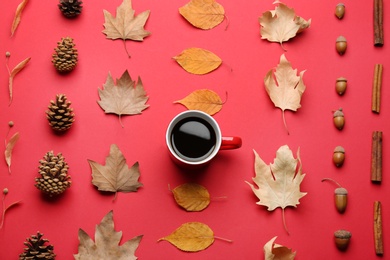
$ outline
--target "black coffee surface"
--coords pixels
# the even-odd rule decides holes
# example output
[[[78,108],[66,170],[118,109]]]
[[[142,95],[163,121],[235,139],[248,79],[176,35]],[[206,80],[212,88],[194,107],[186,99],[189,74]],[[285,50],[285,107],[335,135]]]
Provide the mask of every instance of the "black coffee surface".
[[[198,161],[202,160],[208,156],[212,153],[215,147],[216,143],[216,135],[211,125],[206,121],[202,119],[194,117],[189,117],[181,121],[173,128],[171,138],[172,146],[176,153],[182,158],[189,161]]]

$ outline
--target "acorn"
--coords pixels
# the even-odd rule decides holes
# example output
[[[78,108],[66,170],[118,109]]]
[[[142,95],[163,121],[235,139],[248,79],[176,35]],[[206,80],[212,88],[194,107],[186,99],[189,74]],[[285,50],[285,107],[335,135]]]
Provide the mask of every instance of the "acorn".
[[[341,167],[343,165],[345,158],[345,150],[342,146],[338,146],[334,149],[333,158],[333,163],[334,163],[336,167]]]
[[[338,77],[340,78],[337,78],[335,87],[336,91],[340,96],[344,94],[347,88],[347,79],[343,77]]]
[[[351,232],[350,232],[346,230],[338,230],[334,232],[335,242],[337,248],[342,251],[345,251],[348,247],[350,240],[351,236],[352,236]]]
[[[345,5],[343,3],[339,3],[339,5],[338,3],[335,9],[335,14],[338,19],[342,19],[345,13]]]
[[[335,189],[334,194],[334,201],[337,211],[342,214],[343,213],[345,212],[347,206],[348,200],[348,193],[347,189],[343,188],[339,183],[330,178],[325,178],[320,181],[330,181],[334,183],[339,187]]]
[[[345,124],[345,119],[344,114],[342,110],[342,108],[340,108],[334,112],[333,117],[334,125],[335,125],[337,129],[342,130]]]
[[[336,40],[336,49],[339,54],[342,55],[344,54],[347,48],[347,41],[345,37],[343,36],[339,36]]]

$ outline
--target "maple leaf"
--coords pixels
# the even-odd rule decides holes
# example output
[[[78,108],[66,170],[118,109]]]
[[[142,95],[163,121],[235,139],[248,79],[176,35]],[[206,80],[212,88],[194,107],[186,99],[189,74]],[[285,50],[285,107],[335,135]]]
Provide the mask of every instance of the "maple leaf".
[[[143,235],[137,236],[127,241],[121,245],[119,245],[122,235],[122,231],[117,232],[114,230],[113,211],[110,211],[102,220],[100,224],[96,225],[95,234],[95,242],[91,239],[85,231],[80,228],[78,232],[79,241],[78,254],[73,255],[76,260],[111,260],[134,260],[139,259],[135,256],[135,252],[138,247]]]
[[[145,11],[135,16],[135,12],[132,7],[132,3],[131,0],[123,0],[120,6],[117,7],[116,13],[116,17],[106,10],[103,10],[105,19],[105,23],[103,24],[105,28],[102,32],[107,36],[105,37],[114,40],[118,39],[122,39],[124,44],[125,49],[128,56],[130,58],[125,42],[127,40],[139,41],[143,41],[143,39],[151,34],[150,32],[145,30],[144,26],[150,14],[150,10]]]
[[[182,99],[174,102],[175,103],[179,103],[183,105],[188,109],[193,110],[199,110],[204,112],[210,115],[213,115],[220,111],[222,108],[223,103],[221,99],[218,94],[213,91],[206,89],[200,89],[202,90],[197,90],[189,94],[189,95]]]
[[[218,3],[214,0],[191,0],[190,2],[183,6],[179,8],[179,13],[190,23],[195,27],[206,30],[211,29],[220,24],[224,20],[225,16],[225,12],[223,6]]]
[[[266,75],[264,79],[265,88],[270,98],[274,105],[282,110],[282,114],[284,125],[288,133],[289,133],[286,123],[285,116],[284,112],[286,109],[294,111],[301,107],[300,101],[303,94],[306,88],[303,81],[303,75],[305,70],[300,72],[299,76],[297,76],[297,69],[292,69],[291,63],[287,59],[283,53],[280,58],[280,63],[276,66],[275,72],[272,68]],[[275,79],[273,76],[274,73]]]
[[[141,114],[143,110],[150,106],[146,104],[148,99],[141,80],[139,76],[137,84],[131,78],[127,70],[126,70],[119,79],[116,80],[116,86],[110,72],[102,89],[98,89],[99,93],[100,101],[97,102],[103,110],[107,113],[113,113],[118,115],[120,123],[123,126],[121,119],[121,115],[132,115]]]
[[[201,211],[209,206],[210,200],[210,195],[208,191],[204,186],[194,183],[185,183],[173,189],[172,191],[175,200],[180,206],[188,211]]]
[[[218,56],[211,52],[207,50],[200,48],[188,48],[173,58],[185,70],[190,73],[199,75],[206,74],[216,69],[221,65],[222,61]]]
[[[276,153],[276,157],[273,164],[267,165],[259,156],[256,151],[254,151],[255,157],[255,170],[256,176],[252,178],[258,189],[252,184],[248,182],[254,193],[259,199],[259,200],[256,204],[268,207],[268,211],[272,211],[279,207],[282,208],[283,223],[286,230],[288,232],[286,225],[284,214],[284,209],[289,206],[297,207],[299,203],[299,199],[306,195],[308,193],[300,191],[300,185],[304,178],[305,174],[302,174],[302,165],[301,163],[298,148],[297,155],[297,159],[295,159],[291,151],[287,145],[284,145],[279,148]]]
[[[296,15],[294,9],[290,8],[284,4],[277,1],[275,2],[279,5],[275,7],[275,10],[267,11],[263,13],[259,20],[261,26],[260,33],[262,39],[266,39],[272,42],[279,42],[283,48],[282,43],[296,36],[296,34],[301,32],[305,29],[310,27],[311,22],[311,18],[307,21],[301,17]]]
[[[292,260],[295,258],[296,252],[292,252],[292,250],[284,246],[274,243],[275,239],[276,241],[277,236],[273,238],[264,245],[265,260]]]
[[[136,191],[139,187],[144,186],[138,180],[140,176],[139,168],[139,164],[137,161],[130,169],[126,163],[126,160],[122,153],[119,149],[117,145],[112,144],[110,148],[110,152],[106,159],[106,164],[102,165],[92,160],[88,160],[92,170],[92,183],[101,191],[115,192],[115,197],[118,192],[132,192]]]

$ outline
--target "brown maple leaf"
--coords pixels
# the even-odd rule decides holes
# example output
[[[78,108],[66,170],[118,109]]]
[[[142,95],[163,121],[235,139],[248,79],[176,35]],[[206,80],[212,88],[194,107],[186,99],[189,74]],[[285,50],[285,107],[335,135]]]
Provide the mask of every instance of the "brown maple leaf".
[[[113,211],[110,211],[102,220],[100,224],[96,225],[95,234],[95,241],[93,241],[85,231],[80,228],[78,234],[79,239],[78,254],[73,255],[76,260],[110,260],[108,259],[117,260],[134,260],[139,259],[135,256],[135,252],[138,247],[143,235],[137,236],[127,241],[121,245],[118,245],[122,237],[122,231],[116,232],[114,228]]]
[[[305,29],[309,27],[311,23],[310,19],[307,21],[301,17],[296,15],[294,9],[290,8],[284,4],[277,1],[274,3],[278,4],[273,11],[267,11],[263,13],[259,20],[261,27],[260,32],[262,39],[266,39],[272,42],[279,42],[283,48],[282,43],[296,36],[296,34],[301,32]]]
[[[299,199],[306,195],[308,193],[300,191],[300,185],[304,178],[305,174],[302,174],[302,166],[299,154],[299,148],[297,154],[297,159],[295,159],[291,151],[287,145],[284,145],[279,148],[276,153],[276,157],[273,164],[267,165],[259,156],[255,150],[255,170],[256,176],[252,178],[257,187],[248,182],[254,193],[259,199],[259,200],[256,204],[268,207],[268,211],[272,211],[279,207],[282,208],[283,223],[286,230],[288,233],[284,215],[284,209],[289,206],[297,207],[299,203]]]
[[[185,106],[187,109],[198,110],[202,111],[210,115],[213,115],[220,111],[222,108],[223,103],[221,99],[218,94],[213,91],[206,89],[200,89],[202,90],[198,90],[194,91],[184,98],[180,100],[173,102],[175,103],[179,103]]]
[[[123,0],[120,6],[117,7],[116,16],[115,18],[108,10],[103,10],[105,19],[104,27],[106,28],[102,32],[106,34],[106,38],[114,40],[119,39],[123,40],[124,46],[127,54],[130,59],[130,57],[125,42],[127,40],[139,41],[143,41],[143,39],[151,34],[150,32],[145,30],[144,26],[150,14],[150,10],[145,11],[135,16],[135,12],[132,7],[132,3],[131,0]]]
[[[306,88],[303,81],[303,75],[305,70],[300,72],[299,76],[297,76],[297,69],[292,69],[291,63],[287,59],[283,53],[280,58],[280,62],[277,66],[275,70],[271,69],[266,75],[264,79],[265,87],[268,94],[274,105],[282,110],[282,115],[284,124],[287,131],[289,133],[286,123],[285,116],[284,112],[286,109],[294,111],[301,107],[300,101],[303,94]],[[274,79],[273,74],[275,77]]]
[[[292,252],[292,250],[284,246],[275,243],[274,241],[276,240],[277,236],[273,238],[264,245],[265,260],[292,260],[295,258],[296,252]]]
[[[108,74],[107,79],[102,89],[98,89],[99,93],[100,101],[97,102],[103,110],[107,113],[113,113],[118,115],[120,123],[123,126],[121,119],[121,115],[132,115],[141,114],[143,110],[150,106],[146,104],[148,99],[141,80],[139,76],[137,84],[131,78],[127,70],[126,70],[119,79],[116,80],[116,86],[110,73]]]
[[[135,192],[139,187],[144,186],[138,180],[140,176],[139,168],[139,164],[137,161],[130,169],[128,166],[125,158],[122,153],[119,149],[117,145],[112,144],[110,148],[110,152],[106,159],[106,164],[102,165],[92,160],[88,160],[92,170],[92,183],[101,191],[115,192],[115,197],[118,192]]]

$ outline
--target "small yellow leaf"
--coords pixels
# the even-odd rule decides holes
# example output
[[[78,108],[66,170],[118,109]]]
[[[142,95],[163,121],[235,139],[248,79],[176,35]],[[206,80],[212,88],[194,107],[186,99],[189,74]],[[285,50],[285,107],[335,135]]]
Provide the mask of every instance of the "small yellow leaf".
[[[12,152],[15,145],[19,138],[20,137],[19,132],[17,132],[12,136],[6,145],[5,154],[5,158],[8,168],[10,174],[11,172],[11,164]]]
[[[179,13],[190,23],[195,27],[206,30],[211,29],[220,24],[224,20],[225,16],[225,12],[223,6],[218,3],[214,0],[191,0],[190,2],[183,6],[179,8]]]
[[[28,1],[29,0],[23,0],[18,6],[16,10],[14,18],[11,29],[11,36],[13,36],[20,22],[21,18],[22,11],[23,11]]]
[[[178,55],[172,58],[179,62],[177,63],[181,66],[188,72],[194,74],[203,75],[201,74],[206,74],[216,69],[221,65],[222,61],[218,56],[211,52],[207,50],[200,48],[188,48]]]
[[[218,94],[213,91],[206,89],[200,89],[202,90],[197,90],[193,92],[184,98],[180,100],[173,102],[175,103],[179,103],[183,105],[188,109],[193,110],[199,110],[204,112],[210,115],[213,115],[220,111],[222,108],[223,103],[221,99]]]
[[[205,224],[198,222],[189,222],[182,225],[174,231],[169,235],[165,237],[159,239],[158,241],[164,240],[169,242],[180,250],[188,252],[197,252],[205,249],[209,247],[214,241],[214,234],[212,230]]]
[[[179,205],[188,211],[201,211],[209,205],[210,201],[210,197],[209,193],[207,189],[201,185],[194,183],[186,183],[179,186],[172,190],[175,200]]]

